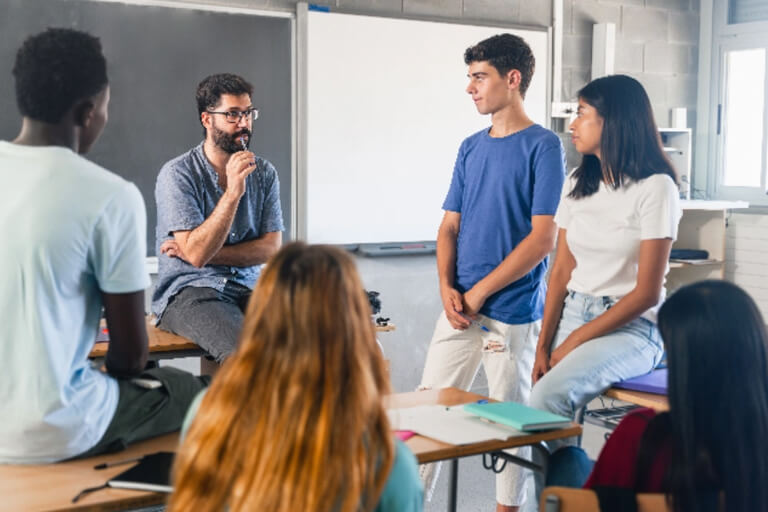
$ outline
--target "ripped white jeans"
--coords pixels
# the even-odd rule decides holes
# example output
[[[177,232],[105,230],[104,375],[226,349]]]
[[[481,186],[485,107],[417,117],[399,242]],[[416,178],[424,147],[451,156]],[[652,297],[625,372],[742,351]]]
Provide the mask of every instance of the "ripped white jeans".
[[[527,404],[530,396],[532,368],[535,356],[535,349],[540,329],[540,321],[524,324],[510,325],[479,314],[477,321],[489,329],[487,333],[474,324],[464,331],[452,328],[443,311],[439,316],[426,358],[420,389],[452,387],[469,390],[482,362],[487,377],[490,397],[502,401],[513,401]],[[525,469],[508,463],[506,467],[496,478],[496,498],[499,505],[520,506],[525,498]],[[421,473],[429,498],[439,472],[439,463],[423,465]],[[509,451],[530,460],[530,447]]]

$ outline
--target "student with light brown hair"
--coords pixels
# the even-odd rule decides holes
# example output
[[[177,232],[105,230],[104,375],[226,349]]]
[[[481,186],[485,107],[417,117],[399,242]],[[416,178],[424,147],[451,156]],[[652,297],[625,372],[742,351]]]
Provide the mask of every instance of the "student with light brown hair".
[[[284,246],[268,264],[259,281],[247,309],[244,327],[237,349],[220,370],[209,391],[198,396],[187,416],[188,431],[179,452],[174,470],[174,491],[168,511],[258,510],[263,511],[417,511],[422,509],[422,495],[415,458],[400,440],[394,441],[382,399],[390,389],[383,358],[376,342],[370,307],[351,257],[338,248],[294,243]]]

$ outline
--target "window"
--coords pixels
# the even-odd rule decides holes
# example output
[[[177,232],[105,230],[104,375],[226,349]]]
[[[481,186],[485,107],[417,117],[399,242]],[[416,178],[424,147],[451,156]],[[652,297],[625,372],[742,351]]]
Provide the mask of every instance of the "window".
[[[765,187],[763,154],[762,150],[764,135],[765,59],[766,51],[762,48],[754,49],[726,51],[724,56],[725,78],[724,101],[721,107],[720,129],[722,133],[722,186],[727,187]]]
[[[697,158],[707,157],[697,162],[697,179],[693,196],[716,199],[745,200],[754,205],[768,206],[768,97],[768,82],[765,77],[768,66],[768,0],[710,0],[712,11],[710,66],[710,81],[701,76],[699,94],[708,99],[706,104],[709,112],[699,112],[702,119],[698,126],[700,133],[708,133],[708,137],[698,137],[698,144],[705,143],[706,148],[697,148]],[[700,178],[706,173],[706,188],[702,187]],[[708,82],[704,91],[701,85]],[[702,26],[702,33],[709,27]]]
[[[728,0],[728,24],[738,24],[757,21],[764,21],[768,20],[768,3],[764,0]]]

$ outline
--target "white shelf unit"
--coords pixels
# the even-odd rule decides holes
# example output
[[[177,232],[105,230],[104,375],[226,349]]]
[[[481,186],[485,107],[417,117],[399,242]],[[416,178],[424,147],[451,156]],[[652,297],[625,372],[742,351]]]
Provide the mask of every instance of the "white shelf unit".
[[[679,129],[671,128],[661,128],[659,129],[665,153],[671,161],[678,174],[680,183],[680,199],[690,199],[692,138],[692,132],[690,128]]]
[[[673,249],[702,249],[708,251],[708,257],[714,261],[703,264],[670,263],[670,271],[667,277],[666,285],[668,294],[686,284],[705,279],[724,279],[725,266],[726,220],[729,210],[747,208],[749,203],[741,201],[718,201],[682,200],[681,204],[683,211],[679,226],[677,239],[673,245]]]

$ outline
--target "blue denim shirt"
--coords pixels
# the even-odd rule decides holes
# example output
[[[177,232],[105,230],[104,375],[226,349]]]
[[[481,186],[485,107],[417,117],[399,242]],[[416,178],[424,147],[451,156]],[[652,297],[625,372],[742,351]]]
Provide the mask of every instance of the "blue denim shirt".
[[[157,209],[156,248],[159,265],[157,285],[153,294],[152,311],[159,319],[171,298],[182,289],[189,286],[208,287],[222,291],[228,279],[253,289],[260,273],[260,266],[240,267],[221,265],[206,265],[202,268],[198,268],[178,258],[169,257],[160,253],[160,247],[163,242],[173,237],[173,232],[196,229],[211,214],[225,191],[220,187],[217,174],[205,156],[202,143],[196,147],[165,164],[158,175],[155,190]],[[246,178],[246,188],[239,204],[225,246],[259,238],[268,232],[284,231],[277,172],[273,165],[263,158],[256,157],[257,169]]]

